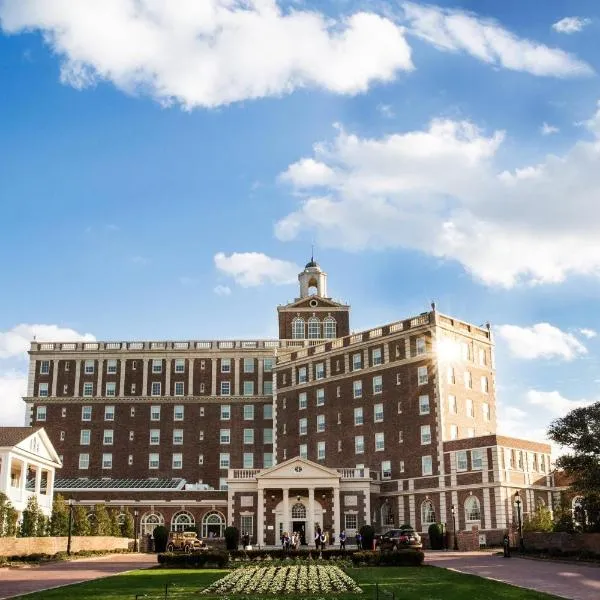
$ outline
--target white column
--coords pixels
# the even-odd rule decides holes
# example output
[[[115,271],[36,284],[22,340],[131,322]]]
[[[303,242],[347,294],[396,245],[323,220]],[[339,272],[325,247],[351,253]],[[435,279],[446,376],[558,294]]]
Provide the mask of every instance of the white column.
[[[3,477],[3,484],[0,480],[0,489],[5,490],[7,496],[10,496],[11,487],[11,467],[12,461],[11,454],[10,452],[4,457],[0,466],[4,468]]]
[[[81,364],[81,360],[77,359],[75,362],[75,386],[74,395],[76,396],[80,396],[80,386]]]
[[[170,397],[171,393],[171,367],[172,359],[169,357],[165,359],[166,364],[165,371],[165,395]]]
[[[257,534],[256,542],[260,548],[265,546],[264,528],[265,530],[264,521],[264,489],[260,487],[258,488],[257,507]]]
[[[125,396],[125,383],[126,363],[126,359],[119,359],[119,366],[120,364],[119,371],[120,374],[119,379],[119,393],[120,398]]]
[[[97,384],[96,395],[97,397],[103,395],[102,385],[103,381],[103,374],[104,360],[99,358],[98,363]]]
[[[290,526],[289,503],[289,488],[286,487],[282,489],[283,493],[283,515],[282,519],[283,523],[283,532],[287,531],[289,533]]]
[[[315,510],[314,493],[314,488],[308,488],[308,502],[307,521],[306,536],[308,545],[313,545],[315,533],[314,528],[315,518],[314,514]]]
[[[143,360],[142,358],[143,377],[142,386],[142,396],[147,396],[148,386],[148,360],[144,358]]]
[[[20,496],[19,500],[22,502],[25,502],[25,492],[27,477],[28,465],[27,461],[22,461],[22,466],[20,486]]]
[[[240,371],[242,367],[242,359],[235,359],[235,357],[232,361],[234,366],[234,395],[239,397],[240,393]]]
[[[193,388],[194,366],[194,359],[188,359],[188,392],[187,396],[192,396],[193,394]]]
[[[40,466],[36,466],[35,488],[35,494],[38,495],[40,494],[41,484],[41,474],[42,470]]]
[[[340,492],[339,487],[335,486],[332,491],[333,495],[333,533],[339,540],[339,535],[341,530],[340,523],[341,518],[340,509]]]
[[[57,358],[53,362],[53,368],[52,385],[51,396],[56,398],[57,394],[57,382],[59,366],[59,362]]]

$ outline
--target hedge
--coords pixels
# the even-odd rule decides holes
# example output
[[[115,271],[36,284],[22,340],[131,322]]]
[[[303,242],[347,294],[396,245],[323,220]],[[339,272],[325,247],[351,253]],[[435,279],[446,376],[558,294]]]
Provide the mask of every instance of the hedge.
[[[207,550],[191,553],[192,554],[164,552],[158,554],[158,562],[161,566],[173,568],[202,568],[215,565],[220,568],[225,567],[229,561],[229,553],[224,551],[214,550]]]
[[[32,563],[52,561],[60,561],[67,560],[71,558],[82,558],[100,556],[112,554],[120,554],[129,553],[132,551],[125,549],[116,549],[112,550],[85,550],[74,552],[69,555],[64,550],[55,554],[39,553],[34,553],[26,555],[0,556],[0,564],[5,564],[13,562],[19,562]]]
[[[286,551],[281,548],[242,550],[236,550],[229,553],[232,559],[236,558],[253,560],[256,559],[262,559],[268,556],[273,559],[283,559],[287,558],[296,559],[308,559],[309,556],[315,558],[319,557],[325,560],[341,558],[348,558],[357,551],[356,549],[346,550],[341,550],[336,547],[331,547],[320,551],[315,549],[303,548]]]
[[[413,549],[403,549],[395,551],[363,551],[352,553],[351,560],[355,566],[361,565],[374,566],[421,566],[424,561],[424,554],[421,550]]]

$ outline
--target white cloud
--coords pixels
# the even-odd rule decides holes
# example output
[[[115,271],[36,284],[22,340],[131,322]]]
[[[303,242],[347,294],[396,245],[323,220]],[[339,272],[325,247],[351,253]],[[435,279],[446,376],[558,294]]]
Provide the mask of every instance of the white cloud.
[[[591,23],[591,19],[587,18],[575,17],[565,17],[552,25],[552,29],[560,33],[570,34],[579,32],[585,27]]]
[[[289,166],[283,176],[300,196],[299,207],[276,223],[275,234],[282,240],[294,239],[305,229],[322,245],[350,250],[404,248],[421,251],[436,257],[457,261],[482,282],[509,288],[520,283],[554,283],[563,281],[569,274],[596,275],[600,274],[600,207],[597,201],[600,190],[600,105],[596,114],[585,123],[584,138],[577,142],[561,156],[548,155],[537,164],[520,166],[510,171],[500,167],[496,154],[504,139],[504,132],[497,131],[486,134],[471,122],[435,119],[423,130],[396,133],[373,139],[358,137],[339,128],[333,141],[314,144],[313,154]],[[320,173],[328,175],[318,180],[305,164],[319,164]]]
[[[283,10],[276,0],[183,0],[167,2],[152,0],[52,0],[4,0],[0,5],[0,23],[6,33],[41,32],[46,42],[61,59],[62,82],[81,89],[104,79],[126,92],[148,93],[164,104],[176,102],[187,108],[217,106],[248,99],[287,94],[304,87],[315,87],[341,94],[354,94],[366,91],[374,81],[392,81],[399,71],[412,71],[411,51],[404,38],[403,28],[389,19],[370,12],[358,12],[336,21],[318,12],[300,8]]]
[[[220,252],[214,256],[215,266],[222,272],[234,278],[235,282],[244,287],[249,287],[261,285],[265,283],[272,283],[277,285],[294,283],[301,268],[294,263],[270,257],[262,253],[254,252],[232,253],[229,257]]]
[[[228,286],[220,285],[216,285],[213,290],[215,294],[222,296],[227,296],[232,294],[231,290]]]
[[[546,136],[558,133],[560,131],[558,127],[549,124],[545,122],[541,126],[540,130],[541,134]]]
[[[578,330],[580,334],[589,339],[595,338],[597,336],[597,332],[594,330],[587,328],[582,328]]]
[[[535,390],[529,390],[526,395],[527,400],[529,404],[542,407],[545,410],[552,413],[556,417],[561,417],[565,415],[573,409],[587,406],[593,403],[593,401],[584,399],[578,400],[570,400],[564,397],[557,391],[546,392]]]
[[[404,2],[402,6],[410,32],[432,44],[442,51],[465,52],[484,62],[502,67],[510,70],[527,72],[539,76],[573,77],[590,75],[594,71],[588,64],[559,49],[549,47],[536,42],[518,37],[493,20],[480,17],[472,13],[459,10],[449,10],[436,6]]]
[[[0,412],[0,426],[21,426],[25,425],[25,406],[21,398],[26,395],[27,387],[27,374],[18,371],[12,370],[0,375],[0,399],[2,402],[2,409]]]
[[[391,106],[392,105],[384,104],[378,104],[377,106],[377,110],[383,117],[388,118],[392,118],[396,115],[395,114]]]
[[[571,334],[567,333],[548,323],[539,323],[529,327],[523,327],[512,325],[501,325],[496,328],[498,336],[507,343],[510,351],[516,357],[526,359],[549,358],[559,358],[569,361],[579,356],[587,353],[587,349]]]
[[[88,333],[82,334],[70,328],[65,328],[55,325],[31,324],[20,324],[8,331],[0,332],[0,359],[16,357],[24,357],[30,347],[30,343],[35,337],[37,341],[41,342],[48,341],[69,342],[76,341],[94,341],[95,337]]]

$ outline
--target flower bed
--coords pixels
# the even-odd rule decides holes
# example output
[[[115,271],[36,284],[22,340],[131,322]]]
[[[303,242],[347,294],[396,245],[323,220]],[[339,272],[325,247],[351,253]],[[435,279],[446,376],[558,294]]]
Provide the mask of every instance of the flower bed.
[[[267,595],[300,594],[305,595],[347,593],[363,593],[353,579],[336,566],[324,566],[318,565],[300,566],[294,565],[281,567],[272,566],[241,568],[234,571],[202,591],[203,594],[260,594]]]

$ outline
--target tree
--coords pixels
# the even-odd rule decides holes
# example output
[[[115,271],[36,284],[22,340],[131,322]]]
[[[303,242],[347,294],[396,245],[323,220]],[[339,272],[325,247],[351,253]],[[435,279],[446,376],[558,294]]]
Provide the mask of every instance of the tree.
[[[583,520],[574,515],[577,521],[581,523],[584,529],[588,531],[600,531],[600,401],[588,406],[574,409],[564,417],[556,420],[550,426],[548,432],[549,437],[555,442],[571,449],[570,453],[560,457],[557,462],[557,466],[564,469],[565,473],[572,480],[571,488],[574,493],[582,496],[581,508]]]
[[[134,538],[135,533],[134,530],[135,525],[133,516],[131,514],[128,510],[125,510],[124,515],[124,519],[121,525],[121,536],[130,539]]]
[[[539,505],[534,512],[530,514],[523,524],[523,531],[540,532],[551,532],[554,528],[554,523],[551,511],[545,505]]]
[[[95,518],[92,524],[92,535],[101,536],[108,536],[112,535],[112,525],[110,517],[105,505],[103,504],[97,504],[94,509],[94,514]]]
[[[83,506],[79,505],[74,508],[73,525],[73,535],[78,536],[87,536],[91,535],[91,526],[86,509]]]
[[[116,537],[120,537],[122,534],[121,530],[120,515],[119,510],[112,508],[108,512],[111,527],[110,528],[110,535]]]
[[[40,524],[40,518],[44,519],[36,496],[32,495],[28,499],[26,507],[23,511],[21,523],[20,534],[23,537],[32,537],[38,535],[38,528]]]
[[[16,532],[17,511],[12,506],[8,498],[4,493],[0,493],[0,537],[13,536]]]
[[[68,536],[69,518],[69,508],[63,496],[59,494],[56,494],[53,500],[53,504],[50,525],[50,534],[53,536]]]

